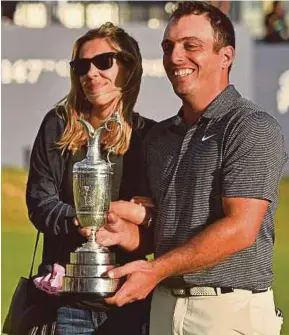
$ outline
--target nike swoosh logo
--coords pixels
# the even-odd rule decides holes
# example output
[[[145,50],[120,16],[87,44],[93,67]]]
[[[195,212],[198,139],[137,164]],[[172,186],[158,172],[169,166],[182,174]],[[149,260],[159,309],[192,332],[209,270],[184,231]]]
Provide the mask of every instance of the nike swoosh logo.
[[[213,134],[209,136],[205,136],[205,135],[202,137],[202,141],[205,141],[216,135],[217,134]]]

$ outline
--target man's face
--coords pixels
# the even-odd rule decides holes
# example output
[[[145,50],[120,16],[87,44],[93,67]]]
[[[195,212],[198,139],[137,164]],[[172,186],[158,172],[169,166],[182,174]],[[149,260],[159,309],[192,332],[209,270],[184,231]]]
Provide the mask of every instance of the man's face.
[[[181,17],[179,20],[172,19],[169,23],[165,31],[162,43],[163,53],[163,62],[167,75],[173,86],[175,93],[182,98],[188,98],[197,94],[202,94],[203,90],[210,90],[210,87],[214,88],[221,81],[224,76],[224,69],[222,66],[224,59],[223,54],[214,52],[214,32],[209,20],[203,15],[196,15],[192,14]]]

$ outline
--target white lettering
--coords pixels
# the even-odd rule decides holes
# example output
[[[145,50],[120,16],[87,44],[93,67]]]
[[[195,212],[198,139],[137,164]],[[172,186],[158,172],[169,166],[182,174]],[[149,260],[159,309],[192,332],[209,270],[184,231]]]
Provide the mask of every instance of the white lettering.
[[[1,80],[3,84],[11,84],[12,82],[12,65],[10,61],[6,59],[4,59],[2,60],[1,69]]]
[[[12,75],[14,79],[18,84],[22,84],[26,82],[28,73],[27,68],[25,65],[26,62],[24,60],[20,59],[19,58],[12,66]]]
[[[35,59],[28,59],[26,62],[26,66],[28,70],[27,78],[26,78],[28,83],[33,84],[37,82],[42,71],[43,67],[43,61]]]
[[[53,60],[55,59],[43,59],[45,60],[37,59],[19,59],[13,62],[8,59],[2,59],[1,64],[1,80],[2,84],[36,84],[39,80],[40,76],[48,72],[53,73],[62,78],[69,78],[70,73],[69,60],[67,59]],[[143,76],[156,77],[165,77],[165,72],[162,63],[162,59],[143,59]]]

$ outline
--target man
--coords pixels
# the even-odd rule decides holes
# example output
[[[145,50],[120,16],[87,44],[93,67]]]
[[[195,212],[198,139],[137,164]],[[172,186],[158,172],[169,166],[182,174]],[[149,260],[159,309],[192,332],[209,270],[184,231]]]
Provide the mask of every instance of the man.
[[[178,115],[156,125],[149,134],[146,145],[147,177],[157,212],[153,221],[155,258],[152,262],[136,261],[109,272],[110,277],[128,276],[127,280],[114,297],[106,301],[119,306],[145,297],[155,288],[152,302],[150,335],[186,334],[191,335],[265,334],[270,335],[278,334],[280,326],[276,317],[272,289],[272,259],[274,236],[274,214],[277,206],[278,188],[283,166],[287,159],[280,127],[275,120],[258,106],[243,98],[229,82],[229,73],[235,56],[235,36],[232,24],[226,15],[216,8],[204,2],[195,1],[180,3],[168,23],[162,43],[164,67],[175,92],[182,99],[182,107]],[[106,245],[115,243],[132,252],[144,246],[142,230],[135,234],[137,227],[123,222],[111,212],[106,231],[102,230],[97,237]],[[113,203],[110,211],[139,225],[144,217],[143,207],[133,203]]]
[[[273,7],[271,12],[266,15],[264,21],[266,32],[265,38],[264,38],[266,42],[272,43],[279,42],[289,42],[288,28],[286,23],[285,16],[285,10],[283,6],[281,1],[274,1],[272,5]]]

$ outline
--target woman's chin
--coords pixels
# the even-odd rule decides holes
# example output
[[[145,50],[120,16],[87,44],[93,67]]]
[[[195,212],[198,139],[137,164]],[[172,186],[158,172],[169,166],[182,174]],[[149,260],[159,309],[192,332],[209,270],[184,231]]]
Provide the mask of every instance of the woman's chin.
[[[92,105],[100,107],[106,107],[110,104],[114,102],[116,98],[115,94],[105,94],[103,95],[91,96],[87,97],[88,100]]]

